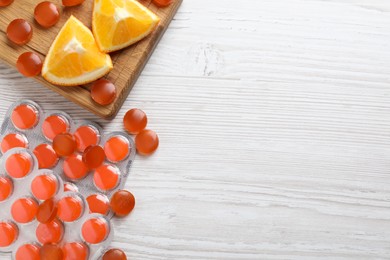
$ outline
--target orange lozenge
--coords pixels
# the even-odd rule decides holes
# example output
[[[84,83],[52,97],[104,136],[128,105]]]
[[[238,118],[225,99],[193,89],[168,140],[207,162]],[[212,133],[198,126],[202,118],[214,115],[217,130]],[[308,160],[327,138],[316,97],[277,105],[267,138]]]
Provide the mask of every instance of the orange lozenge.
[[[69,131],[69,123],[67,119],[60,115],[55,114],[48,116],[44,121],[42,125],[42,132],[45,137],[49,140],[51,141],[59,134],[65,133]]]
[[[156,6],[161,7],[166,7],[170,5],[171,3],[172,5],[172,0],[154,0],[152,1]]]
[[[47,144],[40,144],[35,148],[33,152],[37,159],[39,169],[48,169],[52,168],[57,164],[58,160],[59,159],[57,154],[51,145]]]
[[[38,208],[36,217],[39,222],[44,224],[48,223],[52,221],[56,218],[57,214],[57,205],[54,199],[48,199],[41,203]]]
[[[84,152],[82,157],[83,161],[87,166],[88,168],[93,169],[94,169],[102,165],[105,159],[105,154],[104,150],[101,146],[95,145],[97,146],[90,146],[86,148]]]
[[[62,224],[58,219],[54,219],[54,220],[48,223],[39,223],[36,229],[36,237],[40,243],[45,244],[56,243],[60,242],[63,236],[64,232],[64,228]]]
[[[84,208],[84,207],[83,203],[81,199],[77,197],[68,196],[63,198],[58,201],[57,205],[58,209],[57,210],[57,214],[58,218],[65,222],[72,222],[78,219],[79,219],[83,212]]]
[[[21,198],[13,202],[11,209],[11,213],[12,217],[16,222],[24,224],[24,223],[28,223],[34,220],[35,219],[38,208],[38,204],[34,199],[30,198]]]
[[[39,75],[41,72],[43,64],[41,59],[36,53],[30,52],[23,52],[18,58],[16,63],[16,67],[20,73],[26,77],[33,77]]]
[[[48,1],[45,1],[40,3],[35,7],[34,12],[34,17],[38,24],[45,28],[48,28],[53,26],[59,21],[60,15],[59,11],[56,5]]]
[[[114,84],[109,81],[105,79],[101,79],[94,82],[91,88],[91,98],[97,103],[104,106],[110,104],[115,100],[116,96],[116,88]]]
[[[103,164],[103,165],[99,167],[94,171],[93,178],[94,183],[96,187],[103,191],[106,191],[114,189],[118,184],[119,183],[119,179],[120,173],[119,169],[115,166],[107,164]]]
[[[63,164],[63,169],[65,176],[66,176],[70,179],[74,180],[78,180],[84,178],[88,173],[89,169],[85,163],[84,162],[81,155],[77,154],[74,154],[65,159],[65,160]]]
[[[58,184],[57,180],[55,176],[51,174],[46,174],[48,175],[43,174],[45,175],[39,175],[34,178],[31,183],[31,191],[35,198],[39,199],[40,200],[46,200],[52,198],[57,192],[58,188]]]
[[[82,236],[87,243],[94,244],[98,244],[104,241],[107,237],[110,231],[109,226],[107,222],[104,218],[91,218],[84,222],[82,226]]]
[[[123,250],[114,248],[107,251],[106,251],[102,258],[102,260],[127,260],[127,257]]]
[[[17,238],[19,234],[19,232],[18,228],[14,223],[10,222],[0,222],[0,248],[3,247],[7,247],[14,243]]]
[[[80,5],[86,0],[62,0],[62,4],[67,7],[75,6]]]
[[[130,151],[130,146],[129,142],[125,137],[121,136],[117,135],[119,136],[114,136],[107,140],[107,141],[104,146],[104,149],[107,159],[111,161],[112,162],[118,162],[124,160],[128,155]]]
[[[121,217],[127,216],[134,208],[135,206],[135,199],[134,195],[130,192],[126,190],[117,190],[111,198],[110,203],[111,210],[118,216]]]
[[[58,245],[54,243],[50,243],[52,244],[44,244],[40,249],[40,260],[63,260],[64,256],[64,254],[61,247]]]
[[[31,105],[27,104],[21,104],[14,108],[14,109],[11,115],[11,120],[14,126],[19,129],[24,130],[34,127],[37,124],[38,120],[38,112],[36,108]]]
[[[39,252],[40,251],[40,247],[38,245],[34,244],[24,244],[18,248],[15,254],[15,260],[41,260]]]
[[[124,126],[127,131],[131,134],[137,134],[143,130],[144,130],[147,124],[147,117],[144,111],[135,108],[135,109],[128,110],[123,119]]]
[[[93,194],[89,196],[86,199],[87,202],[89,207],[90,213],[98,213],[104,215],[106,215],[109,211],[110,207],[108,198],[104,195],[100,194]]]
[[[13,3],[14,0],[0,0],[0,7],[4,7],[9,5]]]
[[[27,139],[24,135],[17,133],[9,133],[11,134],[7,134],[2,140],[1,145],[1,151],[3,154],[9,150],[13,148],[19,147],[22,148],[27,148],[28,144],[28,140]]]
[[[84,152],[85,149],[90,146],[99,144],[98,143],[100,138],[98,130],[95,127],[87,125],[83,125],[85,126],[80,126],[75,132],[74,134],[77,145],[77,149],[81,152]]]
[[[30,155],[26,153],[14,153],[16,154],[12,154],[6,159],[5,164],[5,168],[8,175],[14,178],[22,178],[26,176],[30,173],[32,169],[33,163],[32,159]]]
[[[74,136],[68,133],[61,133],[56,136],[53,140],[53,148],[59,156],[64,156],[64,157],[72,155],[76,150],[77,145]]]
[[[25,20],[23,19],[15,19],[8,25],[6,33],[9,40],[14,43],[20,45],[26,44],[27,43],[31,40],[33,32],[32,26]]]
[[[67,242],[69,243],[65,243],[62,247],[62,250],[64,254],[64,259],[62,260],[86,260],[88,259],[89,249],[88,251],[88,246],[83,243],[79,242]]]
[[[13,191],[13,184],[12,180],[7,177],[3,176],[0,176],[0,202],[5,200],[9,198]]]
[[[150,130],[142,130],[135,138],[135,142],[136,148],[138,153],[142,155],[149,155],[155,152],[157,149],[159,145],[159,139],[157,135],[154,131]]]
[[[65,182],[67,183],[64,183],[64,190],[65,192],[68,191],[78,192],[79,191],[77,186],[74,184],[69,182]]]

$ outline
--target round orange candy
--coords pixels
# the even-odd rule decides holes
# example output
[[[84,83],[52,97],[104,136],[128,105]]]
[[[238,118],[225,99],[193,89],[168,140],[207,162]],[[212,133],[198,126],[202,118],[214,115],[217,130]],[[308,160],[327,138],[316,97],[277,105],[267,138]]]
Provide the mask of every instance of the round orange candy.
[[[24,135],[16,133],[12,133],[5,135],[1,143],[1,149],[2,153],[4,153],[13,148],[19,147],[22,148],[27,148],[28,144],[27,138]]]
[[[165,7],[169,6],[172,2],[172,0],[153,0],[153,2],[156,6],[161,7]]]
[[[40,250],[40,260],[63,260],[64,256],[64,254],[61,247],[56,244],[46,244],[42,246]]]
[[[119,249],[111,249],[107,251],[106,251],[102,258],[102,260],[127,260],[126,254],[121,250]]]
[[[40,24],[42,27],[47,28],[54,26],[59,20],[60,16],[59,11],[56,5],[50,2],[46,1],[39,3],[35,8],[34,13],[34,17],[38,24]]]
[[[93,178],[95,186],[101,190],[105,191],[114,189],[118,184],[119,180],[120,171],[117,167],[112,165],[104,164],[96,169],[94,172]]]
[[[101,79],[94,82],[91,88],[91,98],[97,103],[104,106],[104,105],[108,105],[112,103],[115,99],[116,95],[116,88],[114,84],[109,81],[105,79]]]
[[[38,111],[32,106],[28,104],[21,104],[14,109],[11,115],[11,120],[13,124],[16,128],[24,130],[27,129],[34,127],[38,121]]]
[[[39,252],[40,248],[38,245],[32,244],[24,244],[18,248],[15,254],[15,260],[40,260],[40,257]]]
[[[51,174],[47,175],[41,175],[37,176],[32,180],[31,185],[31,189],[32,193],[35,197],[36,198],[40,200],[46,200],[51,198],[57,193],[58,187],[57,179]]]
[[[135,139],[135,143],[137,150],[138,153],[142,155],[149,155],[153,153],[158,148],[159,144],[159,139],[157,135],[154,131],[150,130],[143,130],[137,135]]]
[[[88,173],[89,170],[87,166],[83,161],[82,156],[78,154],[74,154],[65,159],[63,166],[64,173],[69,179],[76,180],[84,178]]]
[[[12,3],[13,3],[14,0],[0,0],[0,7],[4,7],[10,5]]]
[[[33,32],[32,26],[25,20],[23,19],[15,19],[8,25],[7,30],[7,36],[10,41],[16,44],[21,45],[25,44],[31,40]]]
[[[117,216],[122,217],[126,216],[134,209],[135,205],[135,198],[133,194],[126,190],[119,190],[115,192],[110,201],[110,205],[111,209]]]
[[[147,124],[147,117],[146,115],[142,110],[138,109],[130,109],[125,115],[123,121],[125,129],[131,134],[137,134],[143,130],[144,130]]]
[[[98,213],[104,215],[105,215],[108,213],[109,209],[109,201],[107,197],[101,194],[95,194],[88,196],[87,199],[86,198],[89,207],[90,213]]]
[[[41,223],[37,226],[36,231],[36,236],[39,242],[42,244],[56,243],[60,242],[63,236],[64,232],[64,228],[62,224],[58,219],[54,219],[54,220],[48,223]]]
[[[90,146],[86,148],[83,154],[83,161],[90,169],[94,169],[100,166],[104,162],[105,158],[105,154],[104,150],[101,146],[95,145],[97,146]]]
[[[37,159],[39,169],[47,169],[52,168],[56,165],[58,161],[58,157],[52,146],[48,144],[40,144],[35,148],[33,152]]]
[[[42,132],[45,137],[49,140],[51,141],[59,134],[65,133],[68,132],[69,128],[69,123],[67,119],[60,115],[59,115],[53,114],[55,115],[48,116],[44,121],[42,125]]]
[[[7,247],[11,245],[17,238],[19,233],[19,231],[17,227],[14,223],[10,222],[0,222],[0,248],[3,247]]]
[[[65,243],[62,248],[62,250],[64,254],[64,259],[62,260],[87,260],[88,258],[89,251],[87,246],[83,243],[79,242],[68,242],[70,243]]]
[[[9,175],[14,178],[22,178],[29,174],[32,169],[32,160],[30,155],[26,153],[14,153],[16,154],[11,154],[6,160],[5,164],[5,168],[8,174]]]
[[[79,191],[77,186],[72,183],[67,182],[65,183],[64,184],[64,190],[65,192],[68,191],[78,192]]]
[[[36,216],[36,215],[38,208],[38,203],[34,200],[31,198],[21,198],[13,202],[11,209],[11,214],[14,220],[19,223],[28,223],[32,221]]]
[[[5,200],[9,198],[13,191],[13,183],[9,178],[0,176],[0,202]]]
[[[57,206],[55,201],[53,200],[55,199],[49,199],[43,202],[39,205],[36,217],[39,222],[42,223],[48,223],[52,221],[56,218],[57,214]]]
[[[75,152],[77,147],[76,140],[71,134],[67,133],[61,133],[63,134],[58,134],[53,140],[53,148],[59,156],[69,156]]]
[[[85,221],[83,225],[82,226],[82,235],[84,239],[87,243],[94,244],[98,244],[104,241],[107,236],[108,236],[109,232],[109,227],[105,219],[101,218],[92,218],[86,221]]]
[[[16,61],[16,66],[19,72],[26,77],[33,77],[39,75],[41,72],[43,64],[41,58],[36,54],[32,52],[25,52],[19,56],[17,62]]]
[[[59,200],[57,204],[58,209],[57,210],[57,214],[58,218],[65,222],[72,222],[78,219],[79,219],[83,212],[83,203],[81,199],[77,197],[72,197],[68,196],[70,197],[65,197]]]
[[[123,160],[128,156],[130,148],[129,147],[129,142],[125,137],[121,136],[114,136],[107,140],[107,141],[104,146],[104,149],[107,159],[113,162],[118,162]]]
[[[86,0],[62,0],[62,4],[67,7],[74,6],[76,6],[81,4]]]
[[[78,150],[82,152],[88,147],[93,145],[97,145],[99,141],[99,135],[98,130],[91,126],[86,125],[80,127],[76,130],[74,134],[76,141]]]

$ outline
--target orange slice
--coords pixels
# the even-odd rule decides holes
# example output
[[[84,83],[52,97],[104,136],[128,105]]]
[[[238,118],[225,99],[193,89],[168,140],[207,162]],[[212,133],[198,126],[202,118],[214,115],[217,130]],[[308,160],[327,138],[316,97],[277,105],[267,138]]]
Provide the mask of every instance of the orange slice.
[[[77,19],[73,16],[71,16],[60,31],[51,46],[44,63],[42,71],[42,76],[51,83],[63,86],[74,86],[88,83],[100,78],[109,72],[113,67],[110,56],[101,52],[98,47],[90,30]]]
[[[137,1],[133,0],[94,0],[94,5],[92,23],[92,29],[97,43],[101,51],[106,52],[110,52],[122,49],[144,38],[152,32],[157,26],[160,20],[153,12]]]

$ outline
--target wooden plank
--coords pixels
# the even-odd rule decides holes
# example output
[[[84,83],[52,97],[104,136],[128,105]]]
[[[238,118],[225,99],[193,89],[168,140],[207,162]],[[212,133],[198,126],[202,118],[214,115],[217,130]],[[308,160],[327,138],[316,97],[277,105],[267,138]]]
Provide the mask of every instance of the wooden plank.
[[[105,106],[101,106],[95,103],[90,97],[89,85],[78,87],[66,87],[56,86],[46,81],[40,76],[35,79],[42,84],[101,117],[109,119],[115,116],[126,99],[148,60],[178,9],[183,0],[174,0],[172,4],[166,8],[159,8],[152,4],[150,0],[142,0],[141,3],[147,6],[161,18],[161,22],[153,33],[143,40],[123,50],[111,54],[114,66],[114,69],[105,77],[114,82],[117,88],[117,98],[111,105]],[[0,54],[0,58],[14,68],[18,56],[25,51],[33,51],[39,54],[43,59],[56,35],[68,18],[72,14],[79,19],[91,29],[91,21],[93,1],[89,0],[84,2],[81,6],[68,8],[61,7],[61,17],[59,23],[55,26],[49,29],[43,29],[34,21],[33,14],[34,8],[39,1],[33,0],[26,1],[16,1],[10,6],[0,9],[0,46],[1,50]],[[33,26],[34,33],[31,41],[26,46],[17,46],[8,41],[5,34],[8,23],[17,18],[23,18],[30,22]],[[57,6],[61,6],[61,0],[54,0]]]

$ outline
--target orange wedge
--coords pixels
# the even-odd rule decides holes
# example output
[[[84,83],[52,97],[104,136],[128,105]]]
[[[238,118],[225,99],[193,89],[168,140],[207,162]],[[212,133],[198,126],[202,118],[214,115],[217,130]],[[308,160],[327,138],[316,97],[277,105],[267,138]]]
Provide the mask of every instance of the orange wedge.
[[[94,4],[92,24],[92,29],[97,43],[101,51],[106,52],[106,53],[122,49],[148,36],[157,26],[160,20],[153,12],[135,0],[94,0]]]
[[[94,81],[108,73],[113,67],[110,56],[100,51],[90,30],[81,22],[73,16],[71,16],[60,31],[52,44],[44,62],[42,70],[42,76],[51,83],[63,86],[73,86],[85,84]]]

